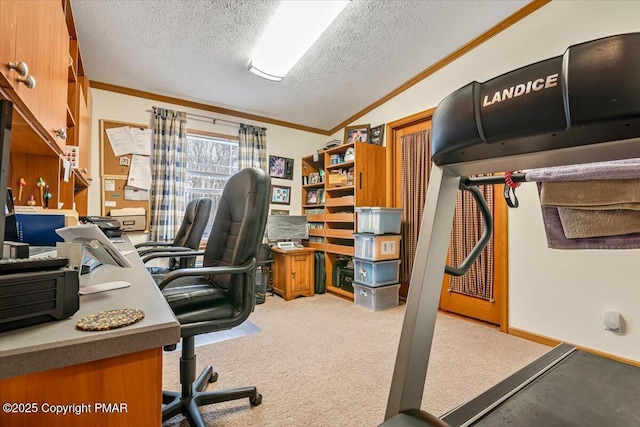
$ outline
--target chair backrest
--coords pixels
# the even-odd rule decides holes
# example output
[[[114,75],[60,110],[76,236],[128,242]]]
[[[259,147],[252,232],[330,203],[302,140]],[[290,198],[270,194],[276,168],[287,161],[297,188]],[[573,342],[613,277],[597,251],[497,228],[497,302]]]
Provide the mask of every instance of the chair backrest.
[[[206,247],[202,266],[218,266],[241,265],[253,258],[258,259],[267,219],[270,200],[270,176],[262,170],[257,168],[247,168],[239,171],[230,177],[225,186],[219,201],[211,232]],[[216,275],[213,279],[217,285],[228,290],[227,299],[239,309],[244,302],[242,301],[243,275]]]
[[[212,205],[212,200],[208,198],[198,198],[190,201],[187,205],[182,223],[174,238],[173,246],[186,247],[196,250],[198,249],[205,229],[209,219]]]

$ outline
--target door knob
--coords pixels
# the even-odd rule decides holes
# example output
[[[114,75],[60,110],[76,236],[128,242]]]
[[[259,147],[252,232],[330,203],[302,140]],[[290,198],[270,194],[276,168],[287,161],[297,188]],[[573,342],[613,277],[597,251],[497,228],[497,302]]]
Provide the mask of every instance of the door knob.
[[[63,140],[66,140],[67,138],[67,129],[65,128],[62,128],[58,129],[54,129],[54,133]]]
[[[18,78],[15,80],[19,83],[23,83],[28,89],[34,89],[36,85],[36,81],[34,77],[32,76],[27,76],[23,78]]]
[[[7,64],[7,68],[14,70],[21,76],[24,77],[28,75],[28,66],[25,62],[21,61],[16,64],[17,63],[10,62]]]

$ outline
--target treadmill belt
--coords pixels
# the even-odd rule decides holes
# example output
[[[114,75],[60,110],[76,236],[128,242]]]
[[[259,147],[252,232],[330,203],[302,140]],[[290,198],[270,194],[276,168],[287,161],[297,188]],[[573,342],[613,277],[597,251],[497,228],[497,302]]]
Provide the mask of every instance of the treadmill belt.
[[[478,426],[500,426],[535,427],[546,426],[615,427],[640,426],[640,370],[636,367],[592,354],[577,350],[533,381],[471,425]]]

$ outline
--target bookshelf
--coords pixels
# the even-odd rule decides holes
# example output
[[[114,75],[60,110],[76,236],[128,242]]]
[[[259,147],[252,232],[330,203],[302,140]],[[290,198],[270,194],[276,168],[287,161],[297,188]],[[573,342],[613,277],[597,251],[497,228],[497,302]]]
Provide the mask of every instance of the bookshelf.
[[[354,242],[353,233],[357,230],[355,208],[363,206],[385,206],[385,147],[366,143],[357,142],[342,145],[302,158],[302,174],[303,178],[302,195],[302,210],[310,225],[310,239],[305,245],[325,252],[326,282],[328,291],[352,299],[354,294],[333,284],[333,267],[345,257],[352,257],[354,253]]]

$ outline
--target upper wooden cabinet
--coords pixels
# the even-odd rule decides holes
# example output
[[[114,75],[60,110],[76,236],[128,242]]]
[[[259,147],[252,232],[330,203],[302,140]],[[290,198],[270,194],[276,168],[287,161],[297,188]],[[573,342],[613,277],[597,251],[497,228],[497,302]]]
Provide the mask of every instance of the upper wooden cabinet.
[[[91,180],[89,170],[91,147],[91,97],[88,77],[84,75],[70,0],[0,0],[0,97],[10,99],[14,104],[9,185],[17,189],[22,178],[27,183],[23,190],[25,197],[16,201],[16,205],[24,205],[29,194],[38,195],[40,191],[36,184],[41,177],[46,183],[52,195],[49,207],[76,208],[82,214],[86,215],[88,186]],[[65,170],[65,156],[67,145],[80,146],[80,156],[76,161],[78,168],[71,173]]]
[[[60,148],[61,152],[64,150],[66,134],[66,118],[67,72],[69,60],[69,38],[63,9],[59,1],[25,1],[4,0],[0,2],[0,13],[3,26],[0,56],[2,60],[2,74],[5,78],[4,86],[11,88],[15,95],[14,102],[22,103],[28,113],[34,117],[48,135]]]

